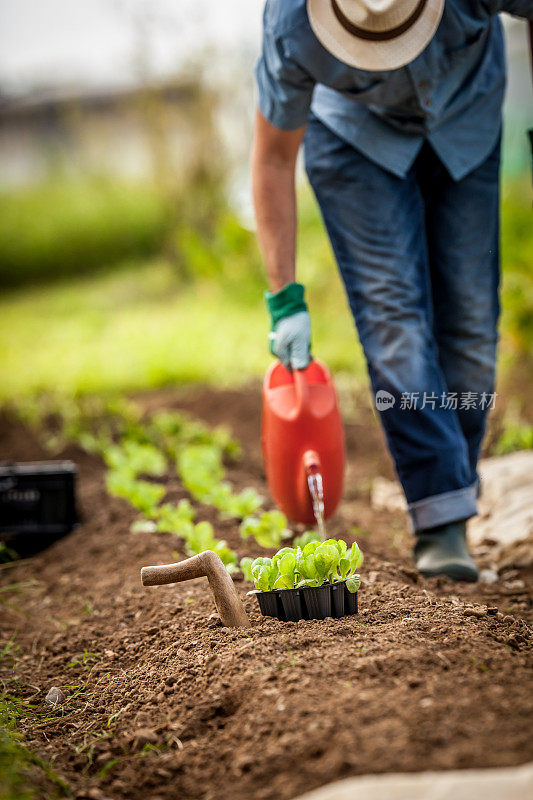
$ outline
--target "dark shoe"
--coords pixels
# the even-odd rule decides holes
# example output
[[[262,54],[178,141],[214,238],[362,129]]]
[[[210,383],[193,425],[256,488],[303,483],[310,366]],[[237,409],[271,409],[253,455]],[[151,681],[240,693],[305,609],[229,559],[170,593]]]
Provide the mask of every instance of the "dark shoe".
[[[467,548],[466,541],[466,521],[460,521],[417,532],[414,553],[417,568],[420,573],[427,577],[444,575],[454,580],[474,582],[478,580],[478,569]]]

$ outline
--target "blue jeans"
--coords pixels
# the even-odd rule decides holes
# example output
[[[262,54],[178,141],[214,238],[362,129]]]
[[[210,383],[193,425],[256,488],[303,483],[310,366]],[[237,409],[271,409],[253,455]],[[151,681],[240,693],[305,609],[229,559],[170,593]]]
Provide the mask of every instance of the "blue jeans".
[[[312,116],[305,137],[305,166],[325,222],[365,354],[376,403],[399,479],[403,486],[414,531],[475,516],[478,481],[476,467],[488,409],[493,401],[499,298],[499,143],[484,163],[458,182],[452,179],[429,145],[425,144],[406,178],[398,178],[364,156]]]

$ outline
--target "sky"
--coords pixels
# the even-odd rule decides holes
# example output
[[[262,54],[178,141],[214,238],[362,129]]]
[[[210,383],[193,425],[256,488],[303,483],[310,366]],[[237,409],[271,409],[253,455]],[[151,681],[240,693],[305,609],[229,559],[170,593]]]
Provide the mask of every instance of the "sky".
[[[7,92],[23,91],[45,85],[69,84],[84,85],[122,85],[134,82],[140,75],[157,78],[172,74],[198,51],[207,47],[228,50],[238,49],[255,52],[259,45],[262,7],[264,0],[0,0],[0,88]]]

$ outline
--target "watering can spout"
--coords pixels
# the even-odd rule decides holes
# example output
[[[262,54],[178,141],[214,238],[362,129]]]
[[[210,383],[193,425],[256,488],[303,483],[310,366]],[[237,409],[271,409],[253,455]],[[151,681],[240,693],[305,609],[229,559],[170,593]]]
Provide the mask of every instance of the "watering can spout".
[[[321,465],[320,458],[318,454],[315,450],[311,449],[305,451],[302,459],[303,465],[306,475],[312,475],[321,472]]]

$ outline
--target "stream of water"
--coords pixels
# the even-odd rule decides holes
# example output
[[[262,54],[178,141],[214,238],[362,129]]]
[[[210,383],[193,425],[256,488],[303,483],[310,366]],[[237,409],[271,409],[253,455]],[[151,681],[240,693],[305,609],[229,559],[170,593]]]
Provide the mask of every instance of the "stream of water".
[[[309,490],[312,498],[314,515],[317,525],[318,531],[321,541],[325,541],[326,537],[326,532],[324,520],[324,506],[323,483],[321,474],[318,472],[311,472],[307,476]]]

